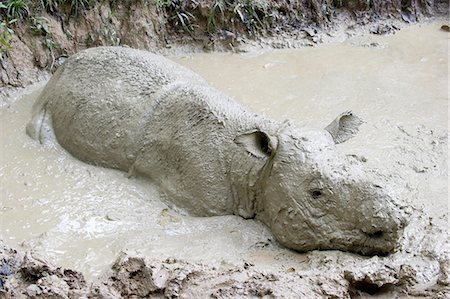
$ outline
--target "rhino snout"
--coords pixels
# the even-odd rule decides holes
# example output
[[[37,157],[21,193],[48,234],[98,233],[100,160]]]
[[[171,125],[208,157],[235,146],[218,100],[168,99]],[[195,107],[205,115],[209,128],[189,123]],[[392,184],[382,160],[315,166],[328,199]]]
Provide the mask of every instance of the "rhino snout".
[[[377,230],[369,232],[363,229],[360,230],[363,240],[359,248],[359,252],[364,255],[386,255],[395,251],[398,243],[398,239],[400,234],[398,230],[394,231],[382,230]]]
[[[395,251],[399,240],[407,223],[407,213],[397,197],[392,195],[385,189],[377,185],[376,188],[378,192],[375,193],[373,202],[367,207],[361,207],[364,209],[368,209],[367,217],[358,223],[360,233],[362,237],[364,245],[362,249],[362,254],[371,254],[375,253],[380,254],[386,254]]]

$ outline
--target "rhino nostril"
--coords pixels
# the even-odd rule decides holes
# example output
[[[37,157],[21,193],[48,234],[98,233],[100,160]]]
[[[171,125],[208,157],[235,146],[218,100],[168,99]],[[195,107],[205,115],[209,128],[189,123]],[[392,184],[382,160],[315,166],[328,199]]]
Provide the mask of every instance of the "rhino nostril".
[[[384,232],[380,230],[372,233],[364,233],[370,238],[375,238],[373,239],[382,238],[384,234]]]
[[[323,194],[321,190],[319,189],[312,189],[314,190],[310,190],[309,192],[311,196],[315,199],[316,199],[322,196]]]

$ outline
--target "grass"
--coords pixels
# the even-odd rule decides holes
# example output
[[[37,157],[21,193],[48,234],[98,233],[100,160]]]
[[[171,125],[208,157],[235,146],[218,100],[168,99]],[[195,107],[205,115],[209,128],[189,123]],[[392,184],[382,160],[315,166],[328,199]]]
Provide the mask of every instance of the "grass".
[[[173,23],[176,27],[183,28],[183,30],[190,34],[194,33],[194,27],[193,23],[196,18],[192,13],[185,10],[185,1],[175,0],[155,0],[154,2],[158,8],[164,11],[168,16],[168,20]]]
[[[61,3],[61,0],[39,0],[41,8],[47,11],[52,13],[58,11],[59,4]]]
[[[90,1],[88,0],[60,0],[61,3],[68,2],[69,2],[71,8],[71,12],[76,16],[78,16],[79,12],[89,7],[90,5]]]
[[[225,19],[226,12],[229,12],[244,24],[247,29],[252,32],[256,31],[256,29],[263,28],[265,27],[265,19],[269,22],[272,16],[266,16],[267,9],[258,6],[258,4],[253,0],[235,0],[231,1],[221,0],[216,0],[211,7],[208,18],[207,23],[207,28],[209,33],[213,33],[216,31],[217,23],[216,17],[218,13],[223,22]]]
[[[264,25],[257,12],[258,9],[254,1],[250,0],[245,0],[241,2],[234,6],[234,11],[236,15],[237,15],[247,28],[249,30],[253,32],[254,31],[259,28],[263,28],[265,26]]]
[[[225,18],[225,12],[227,3],[223,0],[216,0],[210,10],[209,15],[207,21],[207,28],[210,33],[212,33],[216,31],[217,24],[216,20],[216,16],[218,10],[223,21]]]
[[[11,48],[11,42],[14,35],[14,22],[28,22],[29,27],[36,35],[41,35],[47,40],[51,35],[48,26],[49,21],[42,17],[40,13],[47,12],[54,16],[77,17],[81,15],[84,10],[88,10],[96,4],[104,5],[106,3],[112,7],[121,3],[125,9],[133,0],[122,1],[114,0],[6,0],[0,2],[0,16],[2,20],[0,28],[0,41],[3,53]],[[215,33],[219,24],[226,23],[226,17],[242,22],[249,31],[254,32],[259,28],[263,28],[265,20],[264,11],[260,6],[259,8],[254,0],[214,0],[211,4],[205,25],[208,33],[213,34]],[[172,0],[141,0],[142,6],[155,5],[159,11],[164,13],[168,22],[174,28],[180,28],[192,36],[196,28],[200,28],[200,25],[196,25],[195,6],[192,1]],[[49,49],[55,47],[51,42],[45,42]]]
[[[37,16],[31,18],[31,28],[34,33],[38,35],[42,35],[46,36],[46,35],[50,34],[49,21],[47,18],[39,16]]]
[[[4,59],[5,52],[6,54],[8,50],[12,49],[12,40],[14,36],[14,32],[11,28],[11,25],[16,22],[16,19],[11,19],[13,20],[0,21],[0,60]]]
[[[30,13],[28,5],[29,4],[29,0],[8,0],[10,1],[5,1],[6,4],[1,3],[5,8],[6,6],[7,14],[7,15],[9,19],[16,19],[21,20],[26,18]]]
[[[210,8],[205,20],[196,17],[199,11],[197,1],[169,0],[42,0],[0,0],[0,46],[3,53],[11,48],[11,42],[17,25],[26,23],[34,31],[47,30],[43,21],[39,22],[41,14],[46,12],[63,22],[71,16],[77,17],[96,5],[108,5],[111,9],[118,8],[127,10],[132,3],[139,3],[143,8],[151,6],[156,7],[159,12],[164,14],[165,20],[173,29],[182,29],[191,35],[199,28],[205,30],[211,35],[216,33],[219,26],[232,30],[240,30],[235,25],[244,25],[248,32],[253,34],[262,29],[270,28],[285,11],[281,11],[276,4],[270,8],[268,2],[252,0],[213,0],[205,2]],[[340,0],[322,1],[322,3],[336,7],[342,7],[347,5],[349,1]],[[374,0],[357,0],[361,4],[368,10],[374,7]],[[301,11],[295,10],[295,15],[300,15]],[[63,30],[69,35],[69,31]]]
[[[3,17],[0,21],[0,60],[3,60],[4,56],[8,51],[8,50],[12,49],[12,40],[14,36],[14,30],[13,32],[12,26],[17,20],[17,19],[10,16],[8,10],[9,6],[6,4],[10,4],[8,3],[4,4],[3,2],[0,2],[0,14],[2,15],[6,15],[8,16],[4,20]]]
[[[172,4],[172,0],[155,0],[155,3],[157,7],[161,8],[168,7]]]
[[[53,41],[47,19],[41,16],[42,10],[55,15],[79,16],[83,10],[89,9],[94,4],[101,1],[91,0],[6,0],[0,2],[0,59],[3,59],[8,51],[12,49],[12,41],[15,34],[14,27],[17,23],[26,23],[34,34],[43,36],[44,40],[43,43],[51,52],[57,47],[56,43]],[[116,0],[102,0],[112,3]],[[169,0],[159,0],[167,2]]]
[[[195,18],[193,14],[189,12],[177,11],[175,11],[175,16],[172,17],[172,19],[175,19],[175,25],[180,26],[186,31],[186,32],[191,33],[194,31],[193,27],[192,22]]]

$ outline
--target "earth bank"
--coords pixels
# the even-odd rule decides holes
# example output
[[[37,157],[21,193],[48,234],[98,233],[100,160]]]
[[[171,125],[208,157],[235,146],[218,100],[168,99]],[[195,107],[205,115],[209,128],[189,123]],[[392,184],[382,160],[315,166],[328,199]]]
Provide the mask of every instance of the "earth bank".
[[[446,118],[446,73],[442,63],[446,57],[446,34],[439,30],[440,23],[411,27],[394,36],[379,37],[370,41],[379,43],[379,47],[367,48],[364,43],[357,43],[356,49],[344,46],[346,53],[351,53],[353,63],[343,62],[335,65],[343,78],[347,73],[350,80],[362,72],[367,76],[359,85],[367,84],[369,91],[365,94],[359,86],[354,96],[336,87],[345,84],[345,79],[333,84],[334,72],[328,73],[319,72],[314,78],[321,78],[331,86],[309,90],[311,82],[291,78],[300,88],[293,91],[303,99],[294,114],[301,115],[299,121],[318,121],[314,125],[319,127],[331,105],[350,107],[353,100],[369,108],[364,118],[367,122],[359,139],[346,145],[347,153],[379,169],[385,163],[393,173],[392,180],[403,179],[406,197],[419,206],[421,201],[429,212],[415,209],[415,217],[408,226],[397,252],[389,256],[368,258],[337,251],[310,252],[305,254],[290,252],[279,247],[270,235],[253,230],[247,231],[259,236],[250,239],[246,232],[248,227],[259,225],[253,221],[240,220],[230,228],[239,239],[253,255],[240,254],[238,260],[230,264],[226,257],[221,263],[195,262],[191,258],[170,257],[161,251],[151,257],[128,252],[116,259],[116,253],[110,262],[114,266],[91,286],[88,272],[83,271],[85,279],[81,278],[78,271],[59,269],[38,255],[33,248],[45,248],[51,251],[60,237],[80,240],[62,227],[61,236],[51,229],[27,242],[23,235],[24,230],[33,231],[34,219],[21,205],[29,206],[33,211],[45,206],[53,214],[59,213],[58,202],[61,192],[33,206],[41,197],[32,197],[24,193],[10,197],[6,191],[15,192],[11,185],[17,184],[20,190],[45,189],[44,185],[39,183],[39,177],[48,171],[51,183],[58,173],[58,167],[52,168],[49,160],[59,160],[65,152],[43,160],[43,170],[26,162],[27,155],[21,149],[26,148],[34,154],[30,158],[36,162],[53,150],[32,142],[25,134],[23,128],[29,117],[27,106],[31,105],[33,98],[19,94],[2,107],[0,117],[9,124],[4,133],[17,143],[17,147],[4,146],[6,159],[1,157],[4,165],[9,164],[12,169],[1,167],[2,193],[0,232],[4,236],[5,244],[0,261],[3,297],[68,298],[112,296],[141,298],[162,296],[199,297],[292,297],[302,293],[307,298],[353,298],[375,296],[392,298],[399,297],[447,298],[449,293],[448,209],[446,192],[448,137]],[[217,54],[220,62],[228,56],[239,57],[238,62],[226,61],[226,67],[221,63],[222,72],[248,61],[242,71],[249,65],[255,81],[260,76],[267,77],[270,69],[271,80],[288,81],[292,73],[285,69],[280,70],[284,76],[275,71],[283,64],[295,64],[307,72],[314,66],[328,70],[333,57],[342,57],[339,44],[311,49],[295,50],[298,59],[283,60],[287,55],[286,51],[271,51],[283,55],[259,60],[256,65],[246,55],[231,55]],[[154,218],[148,225],[149,231],[139,230],[138,235],[151,235],[150,230],[193,229],[200,228],[183,225],[184,219],[160,205],[150,204],[142,211],[144,217],[135,220],[136,225],[143,227],[147,218]],[[107,182],[100,180],[100,168],[71,159],[61,159],[62,172],[75,172],[74,177],[84,190],[91,188],[80,174],[86,172],[86,180],[95,182],[92,187],[110,188]],[[123,222],[127,235],[132,232],[132,223],[116,214],[108,212],[108,202],[115,201],[111,195],[102,200],[94,196],[93,201],[101,201],[95,206],[103,220],[95,224],[109,223],[114,227],[110,236],[120,240],[120,226],[112,224]],[[75,192],[65,205],[74,214],[96,219],[97,214],[86,213],[86,198]],[[405,56],[405,61],[390,60],[391,53],[407,53],[410,44],[403,38],[406,32],[413,41],[425,47]],[[200,64],[205,62],[213,75],[220,71],[210,57],[203,54],[189,62],[201,71]],[[219,84],[237,77],[246,78],[234,70],[227,76],[213,76],[212,81]],[[133,246],[138,248],[164,243],[151,236]],[[234,94],[238,98],[251,100],[253,82],[248,78],[245,87],[247,95]],[[319,51],[326,51],[327,55],[322,55],[306,65],[298,58],[308,56],[308,61]],[[360,61],[369,58],[375,71],[370,68],[358,69]],[[216,231],[216,235],[223,234],[225,243],[232,241],[232,231]],[[129,205],[122,211],[142,207],[148,199]],[[289,100],[289,93],[282,95],[287,85],[275,91],[281,99]],[[344,104],[328,100],[348,96],[352,99]],[[380,74],[380,65],[386,67],[385,63],[390,63],[395,72],[385,70]],[[385,44],[386,39],[394,39],[402,45],[399,49],[392,43]],[[40,260],[42,264],[30,267],[27,262],[33,259]],[[189,240],[205,238],[201,232],[195,235],[188,235]],[[377,92],[379,84],[388,80],[393,86],[385,86]],[[76,248],[68,248],[63,255],[69,257]],[[212,219],[196,219],[212,226]],[[94,237],[99,239],[105,231],[101,229]],[[105,242],[97,250],[103,253],[109,251],[104,249]],[[120,194],[120,184],[114,181],[118,188],[112,191]],[[288,106],[293,109],[296,102],[291,99]],[[124,179],[123,184],[132,185],[133,181]],[[217,225],[228,226],[222,221],[216,219]],[[8,150],[15,151],[18,155],[7,155]],[[259,87],[265,93],[271,93],[265,87]],[[59,186],[67,192],[71,186]],[[43,214],[37,218],[48,219],[48,215]],[[41,242],[48,242],[50,246],[40,246]],[[31,219],[19,220],[24,214]],[[65,266],[71,269],[81,269],[77,266]],[[362,107],[354,108],[361,112],[366,111]],[[310,103],[312,97],[317,98],[316,103]],[[414,96],[404,92],[411,89]],[[18,254],[11,247],[21,249]],[[424,80],[417,81],[419,73]],[[20,169],[21,163],[28,170]],[[189,246],[184,244],[177,251]],[[388,148],[389,156],[383,156]],[[123,197],[117,199],[123,205]],[[22,227],[15,232],[14,226]],[[330,52],[337,55],[330,58]],[[345,69],[342,64],[350,64]]]
[[[281,48],[307,46],[334,40],[341,40],[346,37],[364,32],[376,34],[387,34],[392,33],[409,23],[414,23],[431,17],[447,15],[449,1],[441,0],[417,1],[378,1],[355,0],[351,1],[329,0],[324,1],[314,0],[286,1],[260,0],[209,0],[193,1],[161,0],[93,1],[83,0],[70,2],[65,0],[21,1],[8,0],[2,2],[4,7],[0,9],[1,24],[0,87],[22,87],[42,79],[46,73],[54,71],[65,58],[85,48],[106,45],[122,45],[164,53],[172,53],[215,50],[236,51],[245,51],[250,48],[263,47]],[[17,2],[24,3],[13,10],[10,6]]]

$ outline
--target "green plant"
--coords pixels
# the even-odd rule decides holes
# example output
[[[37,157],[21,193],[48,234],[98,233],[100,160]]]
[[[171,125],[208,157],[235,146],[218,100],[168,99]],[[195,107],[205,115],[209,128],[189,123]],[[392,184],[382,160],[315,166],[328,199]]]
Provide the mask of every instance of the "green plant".
[[[61,2],[66,2],[66,1],[70,2],[70,5],[72,13],[76,16],[78,16],[79,11],[80,11],[89,7],[89,0],[61,0]]]
[[[226,2],[223,0],[216,0],[210,10],[207,22],[207,27],[209,32],[214,32],[216,29],[216,16],[217,10],[219,11],[222,18],[222,21],[225,17],[225,10]]]
[[[168,7],[172,5],[172,0],[155,0],[155,3],[157,7],[161,8]]]
[[[0,60],[2,60],[4,56],[8,51],[8,50],[12,49],[12,41],[14,36],[14,32],[10,25],[14,24],[17,20],[16,18],[11,18],[11,17],[8,13],[9,6],[9,2],[6,3],[0,2],[0,15],[6,15],[5,19],[0,20]]]
[[[0,2],[0,15],[4,13],[7,9],[7,6],[2,2]]]
[[[191,34],[194,30],[193,31],[192,20],[196,19],[195,18],[190,12],[176,11],[175,12],[175,16],[171,17],[174,21],[176,26],[180,26],[186,31]]]
[[[43,9],[49,12],[53,12],[57,11],[60,3],[64,2],[64,0],[40,0],[40,4]]]
[[[17,21],[16,19],[11,19],[13,20],[0,21],[0,60],[2,60],[4,56],[4,55],[8,50],[12,49],[12,40],[14,36],[14,31],[9,26]],[[2,5],[1,2],[0,5]]]
[[[233,11],[239,18],[249,30],[253,31],[258,28],[264,26],[263,22],[262,22],[257,13],[257,8],[255,4],[252,0],[245,0],[243,1],[238,3],[234,6]]]
[[[13,19],[25,19],[23,18],[29,15],[29,8],[28,6],[29,0],[8,0],[6,3],[7,14],[8,18]]]
[[[53,50],[58,47],[57,43],[49,36],[50,37],[46,37],[44,41],[44,45],[49,49],[52,55],[53,61],[54,59]]]
[[[31,20],[31,28],[34,33],[39,35],[43,35],[45,36],[50,34],[49,21],[47,18],[39,16],[35,17],[32,17]]]
[[[195,20],[195,16],[191,13],[185,10],[185,1],[175,0],[155,0],[156,6],[164,12],[164,13],[168,15],[168,20],[176,26],[181,27],[190,34],[194,32],[193,20]]]
[[[109,1],[111,4],[115,4],[115,0],[104,0],[100,1],[96,0],[40,0],[40,6],[47,11],[53,13],[58,11],[60,7],[66,7],[70,8],[70,13],[78,17],[79,12],[85,9],[87,9],[95,3],[99,2],[102,6],[105,1]]]

